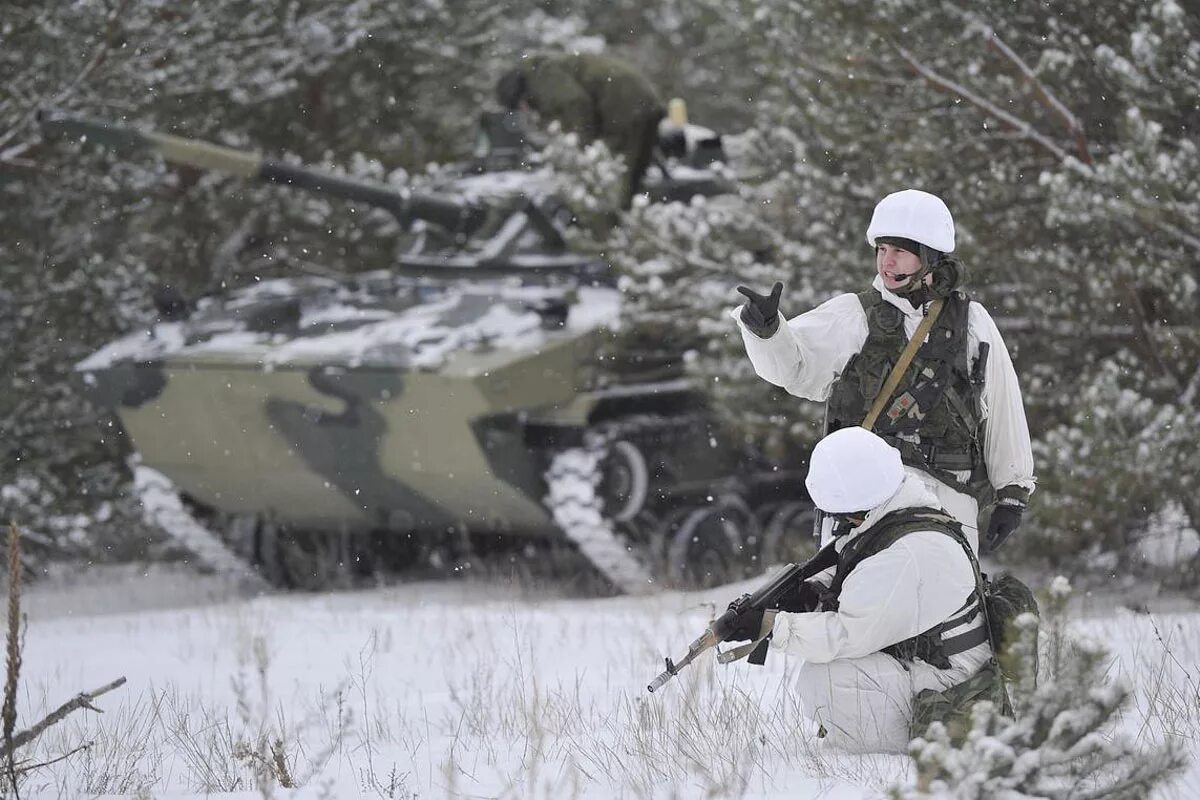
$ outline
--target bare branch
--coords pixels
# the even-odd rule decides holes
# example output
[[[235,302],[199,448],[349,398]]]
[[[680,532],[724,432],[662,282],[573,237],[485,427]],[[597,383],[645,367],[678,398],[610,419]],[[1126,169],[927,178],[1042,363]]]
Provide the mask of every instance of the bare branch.
[[[16,175],[38,174],[41,170],[37,162],[24,156],[33,146],[29,143],[23,143],[14,146],[6,151],[0,152],[0,174],[7,172]]]
[[[11,522],[8,529],[8,589],[6,659],[6,676],[3,705],[0,715],[3,723],[3,741],[7,750],[6,769],[14,794],[18,794],[16,774],[13,756],[15,750],[13,733],[16,717],[16,696],[22,659],[22,652],[20,636],[21,554],[20,545],[20,530]]]
[[[108,684],[90,692],[81,693],[52,712],[32,727],[15,735],[12,740],[11,747],[13,751],[29,743],[42,734],[45,730],[61,721],[72,712],[81,708],[86,708],[101,713],[101,709],[96,708],[91,702],[98,697],[123,685],[126,681],[126,677],[121,677]],[[9,751],[6,744],[0,751],[0,757],[7,758]]]
[[[1190,405],[1195,402],[1200,391],[1200,365],[1192,375],[1184,391],[1180,397],[1181,404]]]
[[[888,41],[917,74],[937,88],[957,96],[998,119],[1022,137],[1031,140],[1056,157],[1064,166],[1087,178],[1095,178],[1094,162],[1087,149],[1087,141],[1081,124],[1076,116],[1038,81],[1033,70],[984,23],[974,22],[984,31],[989,43],[1011,61],[1033,85],[1041,100],[1063,119],[1075,139],[1081,156],[1077,159],[1029,123],[1010,113],[959,83],[941,75],[917,59],[912,53],[893,41]],[[1126,212],[1141,223],[1157,229],[1193,249],[1200,250],[1200,238],[1175,224],[1162,220],[1152,207],[1143,205],[1129,204]]]
[[[78,74],[51,101],[51,105],[57,105],[66,99],[81,85],[104,63],[111,48],[116,24],[131,0],[122,0],[119,4],[110,8],[105,20],[104,27],[97,46]]]
[[[87,61],[73,79],[52,98],[30,99],[26,112],[22,118],[0,137],[0,150],[27,128],[35,124],[37,112],[42,105],[56,106],[67,99],[104,63],[112,46],[116,23],[131,0],[121,0],[117,7],[110,7],[105,19],[104,28],[99,37],[99,42]]]
[[[1082,152],[1086,160],[1077,159],[1027,122],[1004,110],[985,98],[980,96],[961,84],[939,74],[921,62],[910,52],[896,43],[890,42],[902,58],[922,77],[937,88],[957,96],[998,119],[1016,131],[1021,136],[1032,140],[1057,158],[1067,167],[1088,178],[1096,177],[1093,167],[1093,162],[1086,150],[1086,139],[1080,139],[1083,135],[1080,124],[1071,112],[1058,101],[1046,93],[1046,101],[1051,102],[1061,109],[1060,113],[1072,128],[1072,132],[1077,134],[1077,145],[1083,148]],[[1194,249],[1200,250],[1200,238],[1178,226],[1160,219],[1153,209],[1147,206],[1129,205],[1127,213],[1138,221],[1155,228]],[[1011,57],[1033,81],[1032,70],[1013,52]],[[999,45],[1007,48],[999,39],[995,38]]]
[[[976,107],[995,117],[1016,131],[1024,137],[1033,141],[1049,152],[1066,165],[1077,164],[1077,168],[1087,174],[1091,174],[1090,168],[1078,161],[1052,140],[1034,128],[1031,124],[1004,110],[985,98],[978,95],[962,85],[939,74],[921,62],[907,50],[894,42],[890,43],[918,75],[937,88],[959,97]]]
[[[907,83],[903,80],[891,77],[881,70],[877,69],[878,63],[863,56],[854,56],[848,55],[839,61],[820,60],[805,52],[797,52],[790,55],[786,68],[794,71],[799,66],[806,67],[811,73],[844,83],[868,83],[877,85],[901,87]]]
[[[1193,234],[1169,222],[1159,219],[1154,209],[1145,205],[1131,205],[1131,215],[1139,221],[1154,227],[1191,247],[1200,252],[1200,238]]]
[[[94,741],[88,741],[83,744],[78,746],[66,753],[47,761],[32,764],[25,762],[18,764],[16,768],[18,773],[22,775],[31,771],[58,763],[81,751],[89,749],[94,745]]]
[[[1089,166],[1095,164],[1088,149],[1088,141],[1082,124],[1076,115],[1063,103],[1047,89],[1030,66],[1006,43],[999,36],[991,26],[980,20],[968,17],[973,27],[978,29],[990,48],[1011,62],[1021,73],[1027,82],[1033,89],[1036,97],[1049,109],[1062,120],[1075,139],[1079,159]]]

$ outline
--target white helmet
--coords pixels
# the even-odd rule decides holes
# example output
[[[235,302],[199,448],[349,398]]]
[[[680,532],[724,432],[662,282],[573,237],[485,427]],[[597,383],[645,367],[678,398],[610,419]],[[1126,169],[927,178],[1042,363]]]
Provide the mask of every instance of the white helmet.
[[[899,488],[904,478],[904,470],[899,452],[876,434],[857,426],[837,430],[818,442],[812,453],[806,484],[810,497],[818,508],[832,514],[871,510],[891,498]]]
[[[953,252],[955,244],[955,230],[953,218],[946,204],[937,196],[920,190],[906,189],[888,195],[877,204],[866,234],[868,243],[874,248],[878,237],[898,237],[912,240],[944,253]]]

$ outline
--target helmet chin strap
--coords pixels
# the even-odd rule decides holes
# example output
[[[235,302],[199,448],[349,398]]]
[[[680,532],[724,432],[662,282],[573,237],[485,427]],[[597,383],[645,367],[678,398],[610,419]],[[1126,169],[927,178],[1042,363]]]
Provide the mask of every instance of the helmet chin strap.
[[[925,277],[931,273],[931,268],[925,264],[918,271],[907,276],[903,284],[892,291],[900,298],[906,301],[915,309],[919,309],[933,298],[931,289],[925,282]]]
[[[937,254],[922,243],[920,247],[921,252],[917,254],[921,264],[917,271],[907,276],[903,284],[893,291],[898,294],[904,296],[912,294],[925,294],[928,288],[925,283],[926,277],[931,274],[934,263],[937,259]]]
[[[931,288],[925,284],[926,277],[932,274],[934,264],[942,255],[923,244],[917,242],[920,252],[914,254],[918,256],[920,265],[917,271],[906,276],[892,292],[909,300],[914,307],[925,303]]]
[[[921,287],[925,277],[929,272],[929,267],[923,263],[919,270],[906,276],[904,282],[892,291],[897,294],[907,294]]]

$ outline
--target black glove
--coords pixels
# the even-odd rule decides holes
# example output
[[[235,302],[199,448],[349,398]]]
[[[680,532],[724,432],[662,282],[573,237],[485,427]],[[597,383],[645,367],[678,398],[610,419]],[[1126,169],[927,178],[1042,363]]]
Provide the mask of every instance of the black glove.
[[[820,601],[818,590],[811,581],[797,581],[780,596],[775,605],[776,609],[787,612],[802,613],[815,611],[819,607]]]
[[[1025,506],[1020,503],[1002,500],[993,508],[981,550],[986,555],[999,549],[1007,539],[1020,525]]]
[[[743,285],[737,286],[737,291],[745,296],[748,301],[743,307],[741,314],[742,320],[751,331],[761,338],[767,338],[773,335],[778,328],[779,324],[778,308],[783,286],[782,282],[777,281],[773,286],[770,295],[761,295]]]
[[[725,641],[752,641],[758,638],[762,627],[764,611],[760,609],[749,609],[737,616],[725,636]]]

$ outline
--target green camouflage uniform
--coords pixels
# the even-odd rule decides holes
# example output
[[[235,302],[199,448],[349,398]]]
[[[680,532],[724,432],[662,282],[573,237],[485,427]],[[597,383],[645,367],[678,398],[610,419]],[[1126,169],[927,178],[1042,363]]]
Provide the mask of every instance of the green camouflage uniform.
[[[520,69],[529,84],[525,102],[547,120],[557,120],[564,130],[577,133],[587,141],[602,139],[613,152],[625,158],[628,169],[622,204],[627,208],[633,195],[640,191],[642,178],[650,160],[657,137],[658,124],[664,115],[662,104],[651,84],[630,65],[618,59],[600,54],[582,54],[533,56],[521,62]]]

